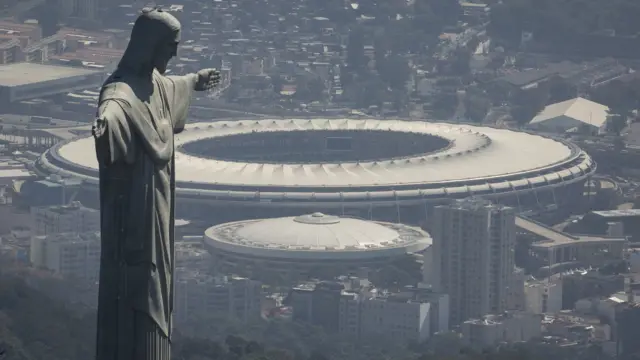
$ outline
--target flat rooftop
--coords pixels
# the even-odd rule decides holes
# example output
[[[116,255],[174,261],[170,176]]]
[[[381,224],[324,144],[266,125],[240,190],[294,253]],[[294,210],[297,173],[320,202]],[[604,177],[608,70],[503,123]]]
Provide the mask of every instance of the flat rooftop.
[[[27,63],[23,62],[4,65],[0,65],[0,86],[11,87],[20,86],[56,80],[78,76],[98,74],[104,72],[101,70],[89,69],[73,67]]]
[[[592,210],[592,214],[602,217],[609,218],[631,217],[635,217],[640,216],[640,209],[618,209],[616,210],[593,211]]]
[[[516,226],[528,232],[536,235],[547,240],[535,242],[530,246],[540,248],[551,248],[559,246],[574,245],[581,245],[589,243],[600,243],[623,242],[628,241],[623,237],[590,236],[588,235],[572,235],[553,229],[553,228],[524,217],[516,216]]]

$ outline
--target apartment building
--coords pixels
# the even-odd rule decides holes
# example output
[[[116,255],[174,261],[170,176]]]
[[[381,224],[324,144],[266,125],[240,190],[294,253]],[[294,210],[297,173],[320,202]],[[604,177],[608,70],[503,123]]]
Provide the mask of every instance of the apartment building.
[[[232,318],[242,322],[248,322],[261,318],[261,304],[263,296],[262,286],[260,282],[244,278],[232,276],[213,276],[204,272],[181,269],[177,269],[176,273],[175,312],[175,318],[177,322],[186,323],[193,319],[205,316],[220,316]]]
[[[524,342],[541,336],[542,332],[542,315],[515,311],[517,312],[507,312],[497,315],[488,315],[478,319],[468,320],[462,323],[460,329],[465,343],[469,346],[476,349],[481,349],[493,347],[504,342]]]
[[[525,285],[525,298],[526,310],[529,312],[538,314],[549,313],[559,313],[562,309],[562,302],[563,298],[562,283],[559,278],[555,277],[547,280],[534,280],[528,281]]]
[[[49,270],[63,277],[84,282],[93,284],[97,283],[99,279],[100,259],[100,237],[98,232],[88,232],[86,233],[69,233],[53,234],[41,236],[36,236],[31,239],[30,250],[30,259],[31,263],[34,267]]]
[[[515,211],[511,208],[494,204],[485,200],[474,198],[456,201],[448,205],[437,206],[429,222],[429,230],[433,240],[433,249],[431,282],[435,291],[448,294],[450,302],[450,324],[458,324],[472,318],[478,318],[488,314],[502,313],[508,307],[515,268],[514,262],[515,232]]]
[[[395,293],[364,287],[351,287],[339,282],[322,282],[302,285],[294,288],[289,298],[294,320],[307,322],[321,327],[330,332],[336,332],[352,339],[376,336],[382,336],[401,342],[426,340],[434,333],[448,330],[448,295],[434,293],[429,289],[409,288],[402,292]]]
[[[79,202],[72,202],[71,204],[63,206],[37,207],[32,207],[31,210],[33,235],[42,236],[61,233],[82,233],[96,231],[100,231],[100,211],[82,206]]]

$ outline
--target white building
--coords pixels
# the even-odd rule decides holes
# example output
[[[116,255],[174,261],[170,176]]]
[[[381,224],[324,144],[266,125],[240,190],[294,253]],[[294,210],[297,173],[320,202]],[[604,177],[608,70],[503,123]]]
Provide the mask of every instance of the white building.
[[[95,232],[89,233],[67,233],[44,236],[36,236],[31,239],[30,254],[30,260],[33,266],[38,268],[47,269],[66,278],[75,279],[95,283],[99,280],[100,258],[100,238],[99,233]]]
[[[261,302],[263,297],[262,286],[260,282],[239,277],[213,276],[201,272],[178,269],[176,273],[175,317],[177,322],[186,322],[191,319],[213,315],[231,318],[244,322],[261,318]]]
[[[513,342],[528,341],[541,335],[542,331],[542,316],[525,312],[510,312],[497,315],[488,315],[478,319],[474,319],[466,321],[461,324],[461,330],[465,343],[473,348],[480,349],[492,347],[502,342]]]
[[[74,202],[69,205],[65,206],[37,207],[31,208],[33,234],[37,236],[64,233],[79,233],[100,231],[100,211],[82,206],[79,202]]]
[[[573,99],[549,105],[530,121],[529,127],[540,130],[559,133],[563,133],[574,130],[589,129],[589,133],[601,133],[606,131],[607,122],[609,118],[609,109],[607,106],[579,97]]]
[[[525,286],[525,297],[526,311],[536,314],[551,313],[559,313],[562,309],[562,282],[555,278],[554,279],[538,281],[536,280],[527,282]]]
[[[448,330],[448,295],[436,294],[429,291],[416,289],[415,291],[392,294],[381,293],[363,297],[360,303],[360,336],[375,335],[382,335],[394,341],[416,341],[421,342],[427,339],[434,333]]]
[[[478,318],[485,315],[502,313],[508,308],[515,267],[514,262],[515,230],[515,213],[513,209],[479,199],[468,199],[455,202],[449,205],[437,206],[430,220],[429,229],[433,239],[432,275],[434,291],[448,294],[450,298],[450,324],[458,324],[470,318]]]
[[[319,272],[332,273],[336,275],[354,273],[362,269],[375,269],[385,266],[390,262],[424,250],[432,244],[429,234],[419,228],[401,224],[361,220],[353,217],[327,215],[318,212],[294,217],[289,217],[245,220],[221,224],[211,227],[205,231],[204,242],[205,247],[211,254],[220,272],[239,274],[253,278],[270,274],[291,282],[316,277]]]

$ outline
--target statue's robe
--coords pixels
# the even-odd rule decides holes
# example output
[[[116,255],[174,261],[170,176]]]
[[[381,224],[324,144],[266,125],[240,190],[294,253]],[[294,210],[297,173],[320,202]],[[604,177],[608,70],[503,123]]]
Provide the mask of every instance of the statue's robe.
[[[144,79],[117,69],[103,86],[99,99],[97,118],[93,128],[100,175],[101,227],[101,256],[97,348],[97,360],[124,360],[169,359],[173,302],[175,166],[173,136],[184,129],[194,82],[194,78],[164,76],[155,71],[153,75],[153,92],[143,90]]]

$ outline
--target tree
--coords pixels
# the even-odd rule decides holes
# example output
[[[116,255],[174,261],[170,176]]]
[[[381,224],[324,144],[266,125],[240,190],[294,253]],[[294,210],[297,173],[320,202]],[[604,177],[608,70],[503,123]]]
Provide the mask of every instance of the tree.
[[[320,100],[324,98],[325,97],[325,93],[326,87],[324,82],[319,78],[315,78],[310,80],[307,84],[307,90],[308,88],[310,98],[314,100]]]
[[[556,103],[572,99],[576,97],[577,93],[576,87],[572,85],[568,82],[562,78],[558,76],[554,76],[548,81],[549,91],[549,103]]]
[[[626,128],[627,124],[627,120],[626,116],[616,114],[608,115],[606,126],[606,131],[613,133],[618,136],[620,136],[621,132]]]
[[[359,27],[356,27],[349,32],[346,53],[346,62],[349,69],[357,73],[361,73],[366,67],[368,62],[366,57],[364,53],[364,44],[365,38],[363,29]]]
[[[489,111],[491,107],[491,102],[489,98],[481,94],[477,94],[472,92],[467,92],[464,103],[466,111],[465,116],[473,122],[482,123]]]
[[[273,89],[273,91],[279,94],[282,90],[284,83],[284,81],[280,75],[276,74],[272,75],[271,76],[271,85]]]
[[[466,48],[457,48],[451,56],[451,60],[450,64],[451,68],[451,72],[456,75],[468,75],[470,72],[470,62],[472,54],[470,50]]]
[[[615,80],[608,84],[597,88],[591,93],[591,100],[599,103],[608,106],[610,114],[620,115],[626,118],[630,117],[633,111],[640,108],[640,79],[634,79],[634,80],[623,82],[624,81]]]
[[[439,19],[440,24],[444,26],[449,25],[455,25],[457,22],[461,13],[461,7],[458,1],[438,0],[416,0],[414,5],[415,12],[417,16],[426,15],[430,15],[431,20]]]
[[[517,91],[512,95],[511,102],[511,115],[515,121],[522,125],[529,123],[537,114],[544,109],[548,102],[549,96],[548,88],[544,86],[540,86],[530,89]]]
[[[411,70],[408,64],[407,60],[397,55],[390,55],[380,60],[380,63],[376,62],[380,77],[392,90],[405,90],[406,84],[410,78],[411,74]]]

